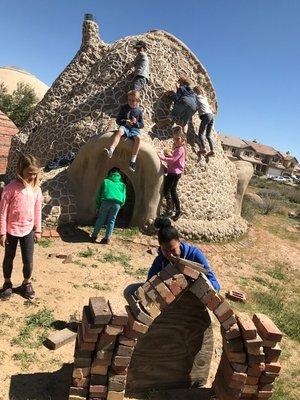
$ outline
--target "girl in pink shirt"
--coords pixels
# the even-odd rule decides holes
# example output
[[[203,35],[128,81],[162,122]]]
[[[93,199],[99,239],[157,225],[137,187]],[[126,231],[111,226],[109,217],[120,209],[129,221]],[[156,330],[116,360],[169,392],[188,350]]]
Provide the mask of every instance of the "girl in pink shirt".
[[[185,136],[182,127],[178,126],[173,128],[173,152],[169,154],[163,156],[159,156],[161,160],[167,164],[167,175],[165,176],[164,187],[164,197],[166,198],[167,206],[167,213],[171,212],[171,205],[173,201],[175,208],[175,215],[171,218],[175,221],[179,219],[182,215],[179,198],[177,192],[177,185],[180,178],[184,171],[185,163]]]
[[[0,243],[5,249],[3,264],[4,285],[0,295],[2,300],[8,300],[12,294],[12,285],[11,278],[13,266],[13,261],[15,256],[18,240],[20,243],[23,265],[23,275],[24,279],[21,288],[21,292],[26,298],[33,299],[35,295],[30,279],[32,274],[34,243],[39,240],[41,233],[41,217],[42,195],[41,190],[37,183],[38,179],[39,166],[37,160],[31,155],[19,157],[17,168],[17,179],[5,186],[0,203]]]

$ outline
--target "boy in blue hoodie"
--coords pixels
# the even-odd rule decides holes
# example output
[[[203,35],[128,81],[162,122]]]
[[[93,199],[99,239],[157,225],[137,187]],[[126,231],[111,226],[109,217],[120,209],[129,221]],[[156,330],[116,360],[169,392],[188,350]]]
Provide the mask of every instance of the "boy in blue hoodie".
[[[98,213],[98,217],[91,237],[92,242],[96,242],[97,237],[102,226],[106,223],[106,233],[104,238],[99,242],[102,244],[109,244],[110,240],[114,227],[117,215],[120,209],[124,204],[126,200],[126,185],[122,182],[122,178],[120,172],[118,168],[113,168],[108,174],[102,183],[98,191],[96,198],[96,212]]]

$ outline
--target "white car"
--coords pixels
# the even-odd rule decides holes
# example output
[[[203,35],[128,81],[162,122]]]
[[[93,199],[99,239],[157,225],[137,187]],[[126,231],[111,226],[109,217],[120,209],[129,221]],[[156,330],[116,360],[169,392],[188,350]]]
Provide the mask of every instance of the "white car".
[[[286,178],[285,178],[282,176],[277,176],[272,180],[279,182],[286,182]]]

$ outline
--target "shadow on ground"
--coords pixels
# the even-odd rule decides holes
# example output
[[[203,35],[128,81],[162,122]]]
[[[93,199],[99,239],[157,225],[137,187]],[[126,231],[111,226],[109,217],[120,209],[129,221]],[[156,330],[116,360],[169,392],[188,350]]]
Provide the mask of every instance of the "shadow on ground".
[[[64,364],[60,370],[52,372],[12,375],[9,392],[9,400],[68,400],[69,390],[71,382],[73,364]]]
[[[61,238],[64,242],[78,243],[87,242],[91,242],[90,236],[87,232],[80,228],[76,226],[69,224],[71,225],[64,225],[60,227],[57,229]]]
[[[145,393],[127,395],[129,399],[152,400],[209,400],[215,398],[211,389],[209,388],[197,388],[193,389],[178,389],[166,390],[152,391]]]

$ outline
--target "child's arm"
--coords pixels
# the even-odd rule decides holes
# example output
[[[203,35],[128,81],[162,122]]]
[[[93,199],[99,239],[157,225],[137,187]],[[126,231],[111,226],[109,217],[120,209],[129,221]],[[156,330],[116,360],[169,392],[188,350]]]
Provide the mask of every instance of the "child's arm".
[[[161,160],[166,162],[166,163],[170,165],[175,163],[182,157],[183,151],[184,151],[182,147],[178,147],[176,152],[176,149],[173,151],[171,156],[159,156]]]
[[[40,188],[38,188],[37,198],[36,198],[34,206],[34,226],[35,238],[36,242],[40,236],[41,232],[41,228],[42,212],[42,208],[43,196]]]
[[[7,234],[7,217],[9,205],[12,197],[12,193],[8,188],[4,188],[3,190],[1,199],[0,204],[0,236],[4,238],[3,244],[1,240],[1,245],[3,245],[4,247],[6,232]]]
[[[119,109],[119,113],[116,119],[116,121],[117,125],[126,125],[127,120],[127,116],[125,112],[124,111],[124,106],[121,106],[120,111]]]
[[[183,91],[181,87],[179,87],[172,97],[172,100],[175,102],[179,101],[183,93]]]
[[[133,126],[139,129],[141,129],[145,126],[144,125],[143,115],[142,110],[137,120],[134,124]]]
[[[96,209],[99,210],[99,208],[100,208],[103,197],[103,193],[104,185],[105,185],[104,181],[103,181],[97,193],[96,198]]]

